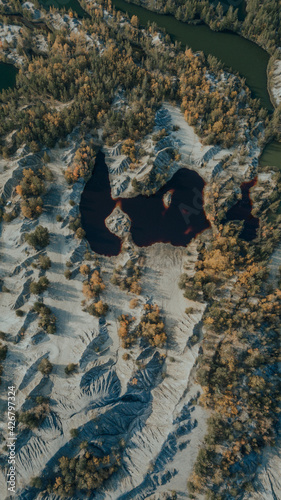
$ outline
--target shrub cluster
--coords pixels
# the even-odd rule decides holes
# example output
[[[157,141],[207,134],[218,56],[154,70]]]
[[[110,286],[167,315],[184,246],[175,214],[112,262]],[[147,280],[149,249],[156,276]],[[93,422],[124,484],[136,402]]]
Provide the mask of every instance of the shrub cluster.
[[[39,278],[38,282],[32,282],[29,287],[30,293],[37,295],[41,293],[47,289],[49,284],[49,280],[44,276],[43,276]]]
[[[35,302],[33,309],[39,316],[39,326],[45,330],[48,334],[54,334],[56,331],[56,318],[54,314],[52,314],[51,309],[41,302]]]
[[[47,228],[40,225],[38,226],[37,226],[34,232],[29,233],[25,233],[25,239],[29,245],[33,247],[35,249],[42,248],[46,247],[49,243],[49,232]]]
[[[74,158],[72,165],[67,168],[65,172],[65,177],[68,183],[73,183],[77,181],[81,177],[87,180],[91,173],[95,162],[95,154],[93,148],[83,140],[80,146],[75,153]]]
[[[160,314],[160,310],[157,305],[145,304],[144,309],[144,313],[141,318],[139,324],[133,328],[132,327],[135,321],[135,318],[124,314],[118,317],[119,325],[118,334],[122,342],[122,347],[127,348],[137,341],[137,339],[142,339],[154,347],[163,347],[167,340],[167,336],[165,330],[164,322]]]
[[[23,216],[30,219],[34,218],[38,216],[42,213],[43,201],[41,196],[46,192],[45,181],[52,179],[52,175],[50,170],[45,166],[37,172],[37,175],[31,168],[23,170],[23,176],[20,182],[16,187],[16,193],[20,196],[22,200],[21,205],[21,211]]]
[[[141,274],[141,270],[138,265],[134,264],[132,260],[129,260],[123,268],[120,266],[113,270],[113,274],[111,278],[111,282],[115,285],[119,286],[121,290],[126,290],[130,292],[135,294],[140,295],[141,291],[140,278]]]
[[[30,429],[38,428],[50,411],[50,407],[48,402],[43,402],[39,404],[38,404],[33,408],[29,410],[20,412],[18,415],[18,421],[26,427]]]
[[[87,496],[91,495],[100,488],[103,483],[115,472],[120,465],[120,458],[119,454],[114,452],[111,455],[97,456],[85,449],[79,457],[73,458],[61,457],[59,460],[59,474],[52,485],[48,488],[48,492],[53,494],[54,493],[62,497],[66,496],[74,498],[77,492],[79,492]]]

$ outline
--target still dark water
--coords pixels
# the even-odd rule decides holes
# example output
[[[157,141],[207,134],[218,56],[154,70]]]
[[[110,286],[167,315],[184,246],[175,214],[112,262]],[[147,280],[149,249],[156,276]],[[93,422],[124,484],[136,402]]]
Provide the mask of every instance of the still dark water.
[[[199,233],[209,227],[203,208],[203,195],[204,181],[198,174],[187,169],[181,169],[154,195],[147,197],[140,195],[134,198],[126,199],[112,199],[107,167],[104,160],[104,156],[100,151],[97,156],[93,173],[86,185],[82,194],[80,205],[81,221],[92,250],[100,254],[109,256],[118,255],[121,249],[121,241],[106,228],[104,221],[110,214],[117,204],[122,207],[123,211],[128,214],[131,220],[131,232],[133,240],[139,247],[148,246],[157,242],[171,243],[175,246],[185,246]],[[172,200],[169,208],[165,208],[163,202],[163,195],[173,189]]]
[[[244,221],[244,225],[240,237],[241,238],[247,241],[253,240],[257,235],[257,230],[259,226],[259,219],[252,215],[252,203],[250,195],[250,190],[256,183],[257,179],[256,178],[250,181],[242,183],[241,188],[242,198],[234,206],[230,208],[226,215],[226,221],[231,221],[235,220]]]
[[[18,72],[17,68],[14,65],[2,62],[0,62],[0,91],[4,89],[8,89],[10,87],[14,87],[14,86],[16,82],[16,76]]]
[[[281,171],[281,142],[273,141],[266,146],[260,158],[259,163],[262,167],[270,166],[279,168]]]
[[[93,251],[99,254],[112,256],[119,254],[121,247],[121,242],[119,238],[111,233],[106,227],[104,221],[110,214],[116,205],[116,201],[111,198],[110,186],[107,167],[105,163],[103,154],[100,151],[97,155],[92,176],[86,184],[81,197],[80,208],[82,226],[86,233],[86,237]]]

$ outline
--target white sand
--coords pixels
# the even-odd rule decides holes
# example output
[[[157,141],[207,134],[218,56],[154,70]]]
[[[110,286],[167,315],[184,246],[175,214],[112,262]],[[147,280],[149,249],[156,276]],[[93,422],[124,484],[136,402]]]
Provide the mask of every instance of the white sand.
[[[271,72],[270,76],[269,83],[273,97],[275,101],[276,106],[278,106],[281,102],[281,60],[277,59],[274,63]]]
[[[120,382],[121,394],[127,394],[130,379],[139,376],[135,361],[141,352],[137,345],[131,349],[131,360],[125,361],[122,357],[125,351],[121,348],[117,332],[117,317],[122,313],[132,313],[128,303],[135,295],[124,292],[109,282],[115,264],[123,265],[134,253],[134,248],[116,258],[100,257],[102,274],[107,287],[103,295],[110,308],[105,329],[101,328],[97,319],[82,311],[82,277],[75,273],[82,261],[85,244],[73,238],[73,233],[56,220],[56,215],[60,214],[65,218],[77,209],[69,205],[70,196],[78,203],[83,184],[69,188],[63,176],[63,170],[73,158],[75,147],[73,142],[68,149],[50,151],[51,161],[49,165],[55,177],[50,190],[46,197],[46,209],[37,221],[30,222],[19,217],[10,223],[2,225],[0,275],[10,292],[2,294],[0,309],[1,329],[12,338],[16,336],[25,323],[26,332],[18,344],[9,343],[9,353],[4,365],[4,383],[13,382],[17,388],[18,410],[22,407],[30,394],[43,394],[51,397],[51,413],[42,426],[31,433],[26,443],[22,441],[19,427],[17,478],[19,488],[25,488],[31,477],[40,475],[46,465],[70,440],[70,429],[87,425],[93,416],[102,415],[105,423],[110,408],[102,403],[100,408],[92,409],[93,403],[110,397],[115,398],[112,377]],[[167,355],[165,366],[166,378],[153,381],[149,391],[151,404],[144,403],[134,418],[127,435],[127,446],[124,461],[126,465],[106,486],[106,498],[117,498],[121,492],[130,491],[142,483],[150,467],[151,461],[156,460],[170,433],[176,433],[181,424],[174,422],[184,406],[199,389],[195,384],[189,385],[190,374],[198,351],[198,345],[190,349],[186,344],[201,316],[205,307],[201,304],[195,304],[196,313],[188,317],[184,312],[186,307],[194,304],[183,298],[182,292],[176,284],[186,265],[192,271],[196,257],[195,245],[190,246],[191,255],[187,255],[185,250],[167,245],[159,244],[143,250],[146,260],[141,282],[143,289],[139,305],[133,312],[136,318],[140,317],[143,304],[149,298],[160,306],[165,318],[167,334],[173,339],[161,353]],[[29,281],[38,278],[38,270],[29,266],[37,254],[24,241],[22,234],[24,227],[34,229],[38,222],[47,228],[52,238],[46,250],[52,262],[52,267],[45,273],[51,283],[44,295],[44,303],[49,306],[57,318],[57,333],[53,335],[42,334],[41,341],[35,344],[32,339],[39,331],[37,318],[28,321],[27,315],[22,318],[17,317],[13,308],[24,290],[27,294]],[[198,426],[188,432],[189,443],[182,451],[178,450],[162,469],[157,472],[159,479],[167,472],[177,470],[177,474],[170,484],[176,484],[179,491],[185,492],[187,476],[191,470],[205,427],[205,417],[201,409],[197,407],[193,414],[185,419],[183,423],[198,421]],[[20,178],[23,166],[16,160],[0,161],[0,183],[5,189],[7,200],[12,193],[12,203],[17,200],[12,191]],[[51,386],[36,369],[41,358],[47,356],[54,365],[50,378]],[[99,373],[88,395],[80,388],[81,379],[94,366]],[[66,261],[74,258],[75,253],[77,257],[73,267],[74,278],[67,281],[64,275]],[[69,362],[80,363],[79,372],[67,378],[63,369]],[[21,309],[27,313],[37,297],[25,295]],[[35,170],[40,163],[36,155],[28,160]],[[126,406],[133,416],[136,409],[133,401]],[[119,416],[118,398],[116,394],[116,422]],[[184,433],[178,440],[178,445],[187,440]],[[1,486],[5,489],[5,476],[1,475]],[[159,493],[167,489],[164,485],[159,489]],[[93,347],[100,344],[99,353]],[[5,419],[1,424],[5,431]],[[8,166],[8,170],[4,170],[4,164]]]
[[[22,326],[27,328],[19,343],[9,343],[9,353],[4,365],[4,383],[13,382],[17,387],[18,410],[22,408],[30,395],[42,394],[51,398],[51,412],[43,424],[24,440],[19,426],[17,477],[18,487],[24,492],[31,478],[57,463],[54,457],[58,453],[70,455],[77,452],[71,442],[70,429],[79,428],[82,438],[95,443],[99,441],[103,450],[125,438],[126,444],[123,466],[105,486],[104,498],[113,500],[129,492],[132,498],[164,498],[165,493],[176,490],[183,498],[187,498],[186,483],[205,432],[207,414],[198,406],[192,406],[190,402],[200,388],[194,382],[194,367],[200,343],[189,348],[188,341],[196,328],[200,333],[200,322],[206,305],[186,300],[178,286],[179,277],[184,272],[193,273],[197,255],[195,241],[186,249],[159,244],[141,250],[144,256],[143,272],[141,279],[142,291],[137,308],[133,311],[128,307],[133,296],[110,283],[113,269],[136,257],[139,250],[132,246],[115,258],[100,257],[101,274],[106,285],[102,298],[110,306],[105,325],[82,310],[82,278],[78,271],[87,243],[76,240],[66,224],[56,222],[56,215],[61,214],[65,220],[77,213],[83,181],[69,188],[63,176],[63,170],[71,163],[77,146],[75,133],[67,149],[52,149],[50,167],[55,177],[50,190],[46,197],[45,210],[38,220],[30,222],[19,217],[10,223],[1,225],[0,276],[11,293],[3,293],[0,306],[1,328],[12,338],[17,336]],[[239,166],[237,155],[239,147],[229,150],[204,146],[176,107],[166,104],[156,118],[155,132],[166,127],[168,143],[180,153],[180,159],[169,164],[169,176],[182,167],[195,169],[205,180],[207,190],[233,180],[233,190],[238,190],[241,183],[251,171],[259,153],[256,139],[248,144],[248,155],[243,166]],[[34,229],[38,222],[48,228],[51,236],[50,244],[46,249],[53,266],[46,273],[51,285],[43,295],[45,302],[57,316],[57,333],[53,335],[42,334],[38,337],[38,320],[27,314],[22,319],[17,317],[13,307],[22,300],[21,308],[27,313],[37,297],[28,295],[29,281],[38,278],[39,271],[29,266],[37,255],[24,241],[22,232]],[[139,321],[145,301],[156,303],[161,307],[169,340],[167,346],[159,351],[164,361],[162,373],[153,352],[142,352],[138,343],[130,349],[130,360],[123,360],[124,350],[119,343],[117,318],[121,314],[133,314]],[[135,171],[130,170],[128,159],[121,155],[121,143],[105,150],[113,194],[120,190],[119,196],[132,196],[131,180],[135,177],[141,179],[153,166],[160,170],[166,166],[168,146],[166,142],[154,144],[150,134],[141,144],[147,153]],[[8,161],[0,160],[0,181],[6,201],[19,202],[13,191],[21,176],[24,162],[17,158]],[[54,366],[48,381],[37,370],[37,365],[47,355]],[[79,364],[78,372],[70,377],[65,376],[64,367],[71,362]],[[68,281],[64,276],[65,262],[73,260],[73,277]],[[29,155],[26,162],[36,170],[40,164],[37,155]],[[107,220],[114,230],[120,231],[118,210],[117,217]],[[220,161],[230,158],[227,166],[219,169]],[[186,307],[193,307],[196,311],[188,316],[185,312]],[[3,473],[0,477],[0,485],[5,489],[5,478]],[[70,198],[78,204],[72,208],[69,203]],[[0,403],[2,411],[6,405],[4,398]],[[145,369],[138,366],[137,362],[146,364]],[[98,423],[90,421],[100,416]],[[134,378],[138,381],[136,386],[132,385]],[[5,432],[5,419],[1,426]]]

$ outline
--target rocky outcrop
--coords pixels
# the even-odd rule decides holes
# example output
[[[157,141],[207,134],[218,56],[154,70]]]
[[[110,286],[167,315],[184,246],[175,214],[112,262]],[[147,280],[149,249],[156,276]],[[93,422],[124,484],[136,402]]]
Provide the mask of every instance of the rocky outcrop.
[[[119,159],[114,161],[114,162],[111,167],[110,165],[108,168],[110,174],[116,175],[120,174],[128,170],[130,166],[131,162],[131,160],[127,157],[121,156],[123,157]],[[113,155],[113,158],[115,158],[115,155]]]
[[[123,177],[120,179],[114,179],[114,181],[112,183],[112,196],[113,198],[117,198],[126,190],[129,185],[131,180],[130,176],[125,176],[127,177]]]
[[[105,224],[108,229],[114,234],[121,238],[123,238],[128,235],[129,231],[130,231],[131,223],[130,219],[127,214],[124,213],[121,208],[117,206],[110,215],[105,221]]]
[[[164,107],[157,111],[157,112],[155,116],[155,122],[156,130],[161,130],[166,129],[164,130],[169,131],[171,128],[172,124],[171,117],[168,111],[165,107]]]

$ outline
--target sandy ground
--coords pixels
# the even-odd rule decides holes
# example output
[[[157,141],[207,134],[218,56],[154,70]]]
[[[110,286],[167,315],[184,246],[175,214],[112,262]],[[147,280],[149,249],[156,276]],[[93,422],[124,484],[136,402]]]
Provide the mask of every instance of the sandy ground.
[[[281,455],[280,440],[274,448],[269,448],[264,452],[261,463],[258,469],[257,474],[257,478],[255,482],[255,492],[251,493],[247,498],[250,500],[277,500],[280,498],[281,484],[280,476],[281,464]]]
[[[10,293],[2,293],[0,306],[1,328],[9,340],[17,339],[17,343],[9,342],[9,352],[5,362],[0,406],[2,413],[6,409],[5,388],[10,382],[17,386],[17,410],[27,409],[29,396],[44,395],[50,397],[52,411],[39,428],[26,433],[18,426],[17,457],[17,476],[19,492],[26,492],[31,477],[47,473],[56,462],[57,457],[77,451],[70,438],[70,429],[78,428],[82,438],[94,442],[102,438],[104,450],[125,436],[127,442],[122,469],[107,485],[100,498],[118,498],[124,493],[140,498],[140,491],[149,493],[178,489],[185,497],[187,477],[192,468],[205,428],[205,415],[201,408],[189,403],[200,388],[192,380],[191,374],[198,351],[198,344],[191,349],[186,345],[202,316],[205,305],[192,303],[184,298],[177,284],[182,271],[192,272],[197,258],[195,244],[190,244],[188,254],[185,249],[157,243],[144,251],[145,261],[141,279],[142,293],[134,315],[139,318],[144,304],[148,301],[159,304],[163,314],[169,340],[166,348],[158,351],[165,363],[150,349],[143,353],[138,344],[130,349],[131,358],[128,362],[123,359],[124,350],[120,345],[117,318],[122,313],[132,313],[128,303],[135,295],[124,292],[110,283],[112,271],[118,264],[122,265],[135,253],[133,247],[116,258],[100,257],[101,272],[106,286],[103,296],[110,309],[104,326],[98,320],[82,310],[82,278],[78,271],[87,244],[75,238],[64,222],[56,222],[56,215],[60,214],[66,220],[77,212],[78,206],[70,207],[69,200],[79,201],[83,183],[70,189],[63,177],[63,170],[72,160],[74,149],[73,141],[68,149],[50,151],[51,162],[49,166],[54,175],[54,181],[45,197],[45,209],[38,221],[29,221],[20,217],[1,225],[0,276]],[[51,285],[43,295],[44,302],[57,317],[57,334],[49,335],[39,330],[37,317],[28,312],[37,298],[29,293],[29,282],[39,277],[39,270],[30,267],[39,255],[24,242],[23,231],[33,230],[38,223],[48,228],[51,238],[45,251],[52,261],[52,266],[46,273]],[[21,152],[18,158],[0,163],[1,182],[5,199],[15,201],[13,190],[19,179],[23,168],[29,165],[36,170],[40,165],[40,157]],[[36,369],[42,357],[48,357],[54,366],[50,377],[43,377]],[[70,377],[65,376],[64,367],[71,362],[79,364],[78,372]],[[73,277],[68,281],[64,276],[65,264],[69,259],[73,262]],[[93,419],[100,415],[102,424],[93,432]],[[5,414],[1,413],[2,431],[5,436],[6,425]],[[26,313],[24,317],[15,316],[15,308],[19,307]],[[108,435],[107,425],[114,426],[116,433],[114,437]],[[185,309],[193,305],[196,312],[186,316]],[[0,478],[1,487],[5,490],[5,477],[2,471]],[[147,366],[140,368],[136,363],[141,357]],[[140,381],[135,388],[130,383],[135,377]],[[24,335],[20,335],[21,327],[26,328]],[[128,429],[123,423],[129,419]]]
[[[45,211],[36,222],[19,217],[0,226],[0,277],[9,291],[1,294],[0,308],[1,330],[7,334],[9,351],[5,362],[0,400],[1,422],[0,431],[5,439],[6,431],[7,386],[13,383],[17,388],[17,410],[30,409],[30,397],[41,395],[50,397],[51,412],[39,428],[28,432],[18,425],[17,454],[17,498],[40,498],[27,487],[31,477],[47,474],[54,469],[60,456],[74,456],[79,450],[79,441],[86,440],[106,453],[122,439],[126,444],[121,468],[98,494],[97,499],[164,499],[169,492],[176,491],[180,498],[188,498],[186,484],[205,433],[207,414],[193,401],[200,388],[194,381],[194,367],[200,344],[190,347],[188,341],[195,331],[201,333],[201,320],[205,305],[186,300],[177,284],[182,272],[193,273],[197,255],[195,241],[186,249],[159,244],[143,249],[144,261],[141,279],[142,291],[137,308],[133,312],[138,321],[145,302],[157,303],[161,308],[168,337],[167,347],[158,350],[142,349],[138,343],[130,349],[130,360],[123,359],[125,351],[120,344],[117,319],[120,314],[133,314],[128,302],[136,296],[123,291],[109,282],[114,268],[125,263],[137,251],[133,246],[116,258],[98,257],[101,273],[106,286],[103,297],[110,307],[104,323],[83,311],[82,279],[79,270],[87,243],[75,239],[67,226],[68,216],[77,214],[83,182],[69,189],[62,172],[72,161],[77,137],[72,136],[69,148],[50,150],[51,164],[54,180],[45,199]],[[260,152],[255,139],[249,142],[244,164],[239,164],[239,147],[228,149],[203,145],[178,108],[165,104],[157,114],[154,133],[165,128],[166,137],[163,143],[154,143],[150,134],[142,143],[145,154],[137,168],[132,172],[129,159],[121,153],[121,144],[104,149],[109,170],[113,196],[133,196],[132,179],[142,180],[153,167],[161,174],[167,167],[170,178],[178,168],[192,168],[202,176],[209,186],[214,180],[221,185],[232,179],[237,190],[242,182],[251,176]],[[38,318],[29,311],[38,297],[29,294],[29,282],[38,279],[39,271],[31,266],[39,255],[24,242],[23,233],[34,229],[38,223],[48,228],[51,236],[50,244],[44,251],[53,262],[46,274],[51,284],[42,297],[57,318],[57,333],[49,336],[38,327]],[[36,170],[40,165],[40,157],[21,150],[15,158],[8,161],[0,160],[0,184],[4,201],[17,202],[13,191],[26,165]],[[251,496],[252,500],[276,500],[280,491],[277,452],[270,450],[264,455],[259,472],[256,492]],[[9,43],[9,59],[21,65],[16,49],[20,28],[0,25],[0,41]],[[80,35],[81,21],[63,15],[50,13],[49,22],[57,29],[67,25],[72,32]],[[1,498],[6,498],[6,454],[3,439],[0,478]],[[280,103],[280,60],[275,63],[272,94]],[[50,377],[43,377],[36,367],[44,356],[54,364]],[[77,374],[67,377],[64,368],[70,362],[78,364]],[[88,44],[103,49],[99,39],[83,34]],[[64,277],[65,265],[69,259],[73,263],[71,280]],[[180,155],[179,161],[169,161],[169,148],[176,149]],[[70,430],[79,429],[79,440],[72,440]],[[45,38],[37,39],[41,50],[47,50]],[[19,306],[26,314],[19,318],[14,311]],[[186,307],[194,307],[193,314],[185,314]],[[55,221],[59,213],[67,223]],[[76,206],[70,207],[69,199],[76,201]],[[275,254],[272,269],[280,257]],[[32,4],[27,1],[26,6],[33,11]],[[221,166],[230,157],[226,167]]]
[[[105,321],[100,321],[82,310],[82,278],[79,271],[87,245],[86,241],[76,240],[67,225],[69,217],[77,215],[79,202],[84,183],[79,181],[70,189],[64,178],[63,171],[72,161],[77,145],[77,135],[72,134],[67,148],[50,150],[50,166],[55,178],[45,196],[44,212],[36,222],[18,217],[10,223],[1,223],[0,277],[9,291],[1,294],[0,314],[1,328],[7,335],[9,350],[5,363],[0,404],[2,434],[6,433],[6,399],[5,388],[12,383],[17,386],[17,410],[30,409],[30,397],[41,395],[50,397],[50,413],[38,429],[26,431],[18,425],[17,456],[18,498],[38,498],[28,487],[31,477],[49,474],[55,467],[60,456],[74,456],[79,450],[79,442],[86,440],[105,452],[125,441],[122,466],[98,494],[97,499],[115,500],[122,498],[140,500],[144,498],[164,499],[167,492],[176,491],[181,498],[188,498],[186,484],[205,433],[207,415],[200,406],[194,404],[194,398],[200,390],[194,380],[194,367],[200,344],[190,347],[189,340],[195,332],[201,336],[201,319],[206,305],[186,300],[177,284],[182,272],[193,273],[197,257],[196,242],[192,242],[187,249],[161,244],[142,249],[143,259],[141,282],[142,290],[138,305],[133,313],[137,321],[141,318],[143,305],[148,302],[158,304],[164,317],[168,342],[164,349],[143,349],[138,343],[129,349],[130,360],[123,359],[125,351],[120,344],[117,319],[120,314],[133,314],[128,302],[136,296],[121,290],[110,282],[114,268],[134,258],[140,250],[132,245],[115,258],[100,256],[98,265],[106,287],[101,297],[110,306]],[[237,188],[250,172],[259,152],[255,141],[249,145],[247,158],[243,167],[237,168],[237,151],[203,146],[191,127],[185,121],[179,109],[165,104],[156,117],[155,131],[166,128],[168,142],[180,152],[180,160],[170,165],[170,176],[180,167],[192,168],[203,176],[208,186],[213,179],[222,184],[232,177]],[[31,266],[39,255],[24,242],[23,232],[35,229],[37,223],[47,227],[50,234],[50,243],[44,251],[51,259],[52,267],[45,273],[51,284],[43,295],[44,303],[51,308],[57,319],[57,332],[53,335],[45,334],[38,326],[38,318],[29,311],[37,297],[29,294],[29,283],[39,277],[39,271]],[[40,156],[28,154],[23,148],[13,160],[0,160],[0,180],[4,202],[18,203],[13,190],[21,177],[23,168],[29,166],[35,170],[41,166]],[[128,172],[128,161],[121,153],[121,144],[105,150],[113,191],[116,181],[121,185]],[[161,169],[165,164],[167,143],[154,143],[149,135],[144,142],[147,153],[153,155],[153,167]],[[43,357],[48,357],[53,365],[53,370],[49,377],[43,377],[36,368]],[[63,368],[70,362],[79,364],[77,373],[67,377]],[[6,491],[5,469],[6,461],[4,453],[1,464],[0,485]],[[67,260],[73,263],[71,280],[67,280],[64,275]],[[221,161],[230,155],[234,156],[225,169],[217,168]],[[142,164],[133,175],[142,176],[151,165]],[[79,439],[73,441],[69,431],[75,428],[79,430]],[[14,311],[19,307],[25,312],[25,316],[19,318]],[[189,306],[195,310],[191,315],[184,312]],[[56,222],[56,215],[62,215],[64,222]],[[126,188],[121,195],[128,196],[131,190]],[[124,170],[118,168],[125,159]],[[70,205],[69,200],[76,202],[75,206]]]
[[[21,29],[21,26],[11,25],[5,25],[0,22],[0,43],[1,47],[5,47],[7,43],[6,54],[8,60],[12,63],[20,66],[23,64],[24,60],[23,56],[20,56],[16,48],[21,37],[20,33]]]

